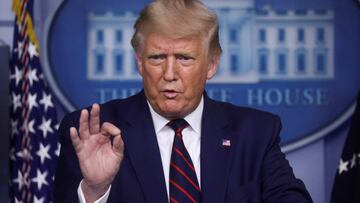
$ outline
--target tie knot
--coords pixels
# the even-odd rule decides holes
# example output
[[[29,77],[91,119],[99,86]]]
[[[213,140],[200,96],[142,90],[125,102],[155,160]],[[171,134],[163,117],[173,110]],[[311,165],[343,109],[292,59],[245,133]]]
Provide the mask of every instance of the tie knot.
[[[167,125],[173,129],[176,133],[181,133],[181,131],[189,125],[184,119],[177,119],[169,121],[169,123]]]

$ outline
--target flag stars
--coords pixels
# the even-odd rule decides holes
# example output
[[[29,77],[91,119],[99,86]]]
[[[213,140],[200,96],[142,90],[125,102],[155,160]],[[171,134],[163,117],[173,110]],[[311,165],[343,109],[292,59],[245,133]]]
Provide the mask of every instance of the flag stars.
[[[36,152],[36,156],[37,154],[40,158],[41,163],[42,165],[47,157],[47,159],[51,159],[51,158],[49,154],[50,145],[48,145],[44,146],[41,142],[40,145],[38,146],[40,146],[38,151]]]
[[[57,148],[54,152],[57,157],[59,157],[61,148],[61,145],[59,141],[57,144]]]
[[[14,197],[15,203],[22,203],[22,201],[18,200],[17,197]]]
[[[32,120],[29,122],[28,127],[29,132],[31,132],[31,133],[35,134],[34,126],[35,122],[34,118],[33,120]]]
[[[48,133],[50,133],[48,132],[52,133],[54,132],[52,128],[51,129],[51,124],[52,120],[50,119],[46,120],[43,116],[42,121],[42,123],[39,127],[39,128],[43,133],[44,138],[46,138]]]
[[[12,93],[12,100],[13,112],[16,112],[17,108],[20,108],[21,107],[21,103],[20,99],[21,101],[21,97],[20,93],[18,96],[16,93]]]
[[[34,126],[35,122],[35,121],[33,118],[30,122],[22,124],[24,125],[22,126],[24,131],[29,132],[35,134]]]
[[[31,69],[28,75],[28,79],[31,87],[33,84],[35,80],[36,82],[40,80],[38,78],[37,75],[37,69]]]
[[[58,130],[60,125],[60,123],[58,123],[54,126],[56,130]]]
[[[31,152],[32,151],[26,148],[24,148],[15,154],[17,155],[17,156],[23,159],[28,160],[32,160]]]
[[[349,161],[345,161],[345,162],[341,159],[340,158],[339,169],[338,167],[339,171],[339,175],[340,175],[344,172],[348,171],[348,167]]]
[[[44,91],[42,97],[42,99],[38,102],[44,106],[45,112],[47,112],[47,109],[50,107],[54,107],[54,104],[52,102],[51,94],[47,95]]]
[[[11,148],[9,152],[9,156],[12,161],[16,161],[15,152],[15,148]]]
[[[23,47],[24,43],[19,40],[17,43],[17,48],[13,49],[15,50],[13,51],[18,53],[18,59],[20,59],[22,54]]]
[[[36,198],[38,197],[34,195],[34,198],[33,203],[44,203],[44,197],[39,198],[41,199]]]
[[[350,162],[350,167],[351,169],[355,167],[356,165],[356,158],[357,158],[355,153],[354,153],[352,158]]]
[[[28,101],[27,101],[29,105],[29,109],[30,113],[33,107],[38,107],[38,103],[36,102],[37,96],[36,92],[35,94],[31,94],[30,92],[28,99]]]
[[[23,186],[25,186],[29,184],[27,180],[28,180],[28,175],[29,174],[25,173],[24,177],[20,170],[18,170],[18,174],[16,179],[13,180],[13,183],[17,183],[18,184],[18,188],[19,192],[21,190]]]
[[[25,21],[33,20],[29,14],[29,6],[20,8],[24,18],[17,20],[14,31],[14,46],[12,52],[12,61],[10,71],[6,74],[9,79],[9,94],[5,98],[11,113],[9,116],[10,139],[13,144],[10,148],[8,154],[9,160],[11,164],[11,171],[9,181],[10,189],[13,195],[8,200],[17,203],[45,203],[51,201],[51,193],[56,161],[55,150],[59,150],[57,136],[52,136],[55,132],[55,125],[57,121],[54,98],[50,93],[41,65],[40,57],[40,47],[32,26],[28,27]],[[51,139],[43,139],[47,137]]]
[[[12,118],[10,122],[11,124],[11,137],[13,137],[18,134],[19,134],[18,127],[18,120],[12,120]]]
[[[43,185],[48,185],[48,182],[46,180],[46,176],[48,175],[48,171],[44,171],[44,173],[40,173],[42,172],[38,169],[37,170],[37,175],[36,177],[32,179],[32,183],[33,182],[37,183],[37,187],[39,191],[40,191]]]
[[[345,159],[341,158],[340,161],[338,168],[338,171],[339,175],[340,175],[356,167],[358,167],[358,163],[360,166],[360,163],[358,161],[360,158],[360,153],[353,153],[351,157],[346,161],[342,161]]]
[[[11,75],[10,74],[10,79],[15,79],[15,83],[17,87],[22,78],[23,71],[21,70],[16,66],[15,67],[15,73]]]
[[[38,56],[39,54],[37,50],[35,49],[37,48],[36,45],[34,45],[31,41],[29,45],[28,52],[29,53],[31,60],[34,56]]]

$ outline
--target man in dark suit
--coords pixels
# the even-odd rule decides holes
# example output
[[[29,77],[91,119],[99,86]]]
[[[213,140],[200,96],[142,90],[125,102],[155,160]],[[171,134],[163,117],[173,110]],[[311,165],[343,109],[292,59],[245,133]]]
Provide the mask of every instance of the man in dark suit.
[[[281,125],[278,117],[268,113],[211,100],[204,91],[206,81],[212,78],[216,72],[221,52],[218,34],[219,27],[216,15],[197,0],[156,0],[143,9],[135,25],[135,31],[132,41],[136,54],[139,72],[143,79],[144,90],[128,99],[111,101],[102,105],[95,104],[90,108],[69,114],[63,119],[60,129],[62,147],[55,180],[54,202],[170,202],[288,202],[313,202],[302,182],[294,177],[293,172],[279,146],[279,133]]]

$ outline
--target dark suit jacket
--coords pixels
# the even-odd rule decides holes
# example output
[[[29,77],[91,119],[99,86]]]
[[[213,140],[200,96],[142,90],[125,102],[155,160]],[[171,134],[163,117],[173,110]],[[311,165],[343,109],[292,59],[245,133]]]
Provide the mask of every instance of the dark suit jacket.
[[[217,102],[208,98],[205,94],[202,124],[201,149],[201,179],[202,201],[206,203],[235,202],[272,202],[276,203],[285,202],[293,203],[298,202],[313,202],[302,182],[294,177],[292,170],[279,147],[279,133],[281,126],[279,118],[269,113],[247,108],[238,107],[228,103]],[[113,183],[108,202],[125,203],[145,202],[152,203],[164,203],[168,201],[160,154],[149,109],[143,91],[135,96],[122,100],[113,100],[101,106],[101,122],[111,122],[120,128],[125,145],[125,154],[120,170]],[[77,189],[82,178],[78,161],[69,136],[69,129],[72,125],[78,129],[80,110],[65,116],[59,130],[61,135],[60,140],[62,146],[55,179],[54,202],[78,202]],[[222,146],[223,139],[231,141],[231,146]]]

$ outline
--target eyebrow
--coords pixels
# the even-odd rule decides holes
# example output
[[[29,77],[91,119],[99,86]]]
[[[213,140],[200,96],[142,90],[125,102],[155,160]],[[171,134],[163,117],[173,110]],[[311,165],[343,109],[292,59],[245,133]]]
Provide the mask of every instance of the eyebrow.
[[[166,54],[164,53],[150,53],[145,56],[148,58],[156,56],[166,56]]]

